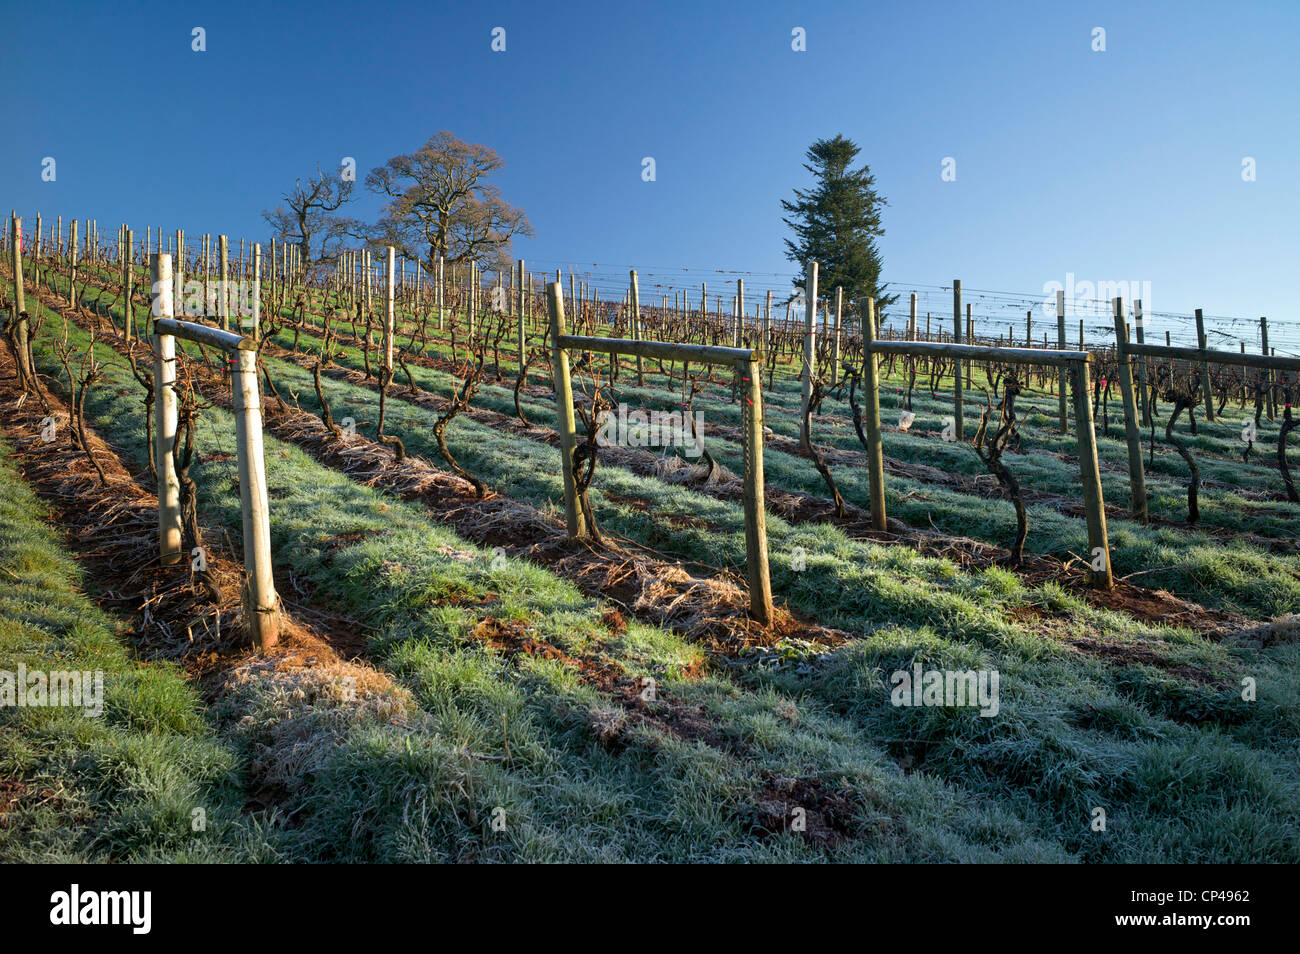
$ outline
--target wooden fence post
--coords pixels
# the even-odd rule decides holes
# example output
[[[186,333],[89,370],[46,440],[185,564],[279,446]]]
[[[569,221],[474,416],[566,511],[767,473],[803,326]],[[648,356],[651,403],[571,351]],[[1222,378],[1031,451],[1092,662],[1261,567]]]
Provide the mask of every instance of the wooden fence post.
[[[384,367],[390,379],[393,371],[393,346],[395,315],[395,248],[390,245],[387,250],[386,277],[386,305],[384,331]]]
[[[831,386],[834,387],[838,382],[838,367],[840,362],[843,290],[842,286],[836,286],[836,294],[834,324],[834,338],[832,348]]]
[[[272,573],[269,520],[269,511],[263,443],[261,404],[257,373],[257,352],[238,348],[236,368],[232,384],[232,403],[235,414],[239,481],[242,515],[245,587],[244,608],[254,640],[264,651],[273,648],[278,640],[280,629],[279,606]]]
[[[1137,364],[1137,399],[1141,426],[1147,427],[1151,425],[1150,410],[1150,400],[1148,395],[1147,366],[1146,357],[1139,357]],[[1134,330],[1136,342],[1140,345],[1145,343],[1144,327],[1145,323],[1142,301],[1138,298],[1134,302]]]
[[[241,329],[248,333],[256,341],[260,341],[260,313],[261,299],[260,295],[261,265],[261,243],[253,243],[252,248],[252,278],[251,313],[247,327],[241,319]]]
[[[1122,297],[1116,297],[1113,302],[1117,361],[1123,407],[1128,455],[1131,503],[1134,516],[1144,525],[1148,523],[1148,507],[1144,476],[1142,448],[1135,400]]]
[[[229,330],[229,270],[228,239],[227,235],[219,235],[219,262],[220,278],[218,304],[220,327],[224,330]]]
[[[124,336],[128,342],[132,339],[134,332],[132,252],[133,241],[133,230],[123,227],[124,253],[121,263],[123,272]]]
[[[763,417],[760,366],[756,359],[736,366],[745,383],[742,417],[744,437],[744,496],[746,551],[749,582],[751,615],[763,626],[770,625],[774,614],[771,591],[765,519],[765,498]]]
[[[1058,391],[1058,408],[1059,426],[1062,434],[1068,434],[1067,394],[1069,373],[1066,367],[1062,365],[1059,370]],[[1056,293],[1056,308],[1058,339],[1058,348],[1063,351],[1066,347],[1065,304],[1065,291],[1059,288]]]
[[[444,257],[440,254],[437,260],[436,291],[438,314],[438,328],[440,332],[444,330],[445,311],[444,296]]]
[[[1200,376],[1205,407],[1205,419],[1211,422],[1215,420],[1214,405],[1211,381],[1207,362],[1200,362]],[[1203,351],[1207,350],[1207,342],[1202,309],[1198,308],[1195,311],[1195,318],[1198,346],[1199,350]]]
[[[742,347],[743,341],[743,329],[745,309],[744,304],[744,284],[743,279],[737,279],[737,294],[735,310],[735,316],[736,326],[734,332],[734,346],[738,348]]]
[[[819,262],[809,261],[806,266],[805,283],[805,313],[800,430],[800,449],[805,452],[811,451],[810,430],[810,408],[812,389],[812,379],[815,368],[815,315]]]
[[[865,319],[862,324],[862,337],[864,357],[864,376],[865,426],[867,441],[869,480],[870,514],[872,530],[884,531],[887,527],[884,488],[883,450],[881,441],[879,391],[877,355],[869,349],[876,337],[875,298],[868,298]]]
[[[75,308],[78,304],[75,286],[79,259],[78,234],[78,221],[75,217],[70,220],[69,255],[70,277],[70,287],[68,299]]]
[[[526,361],[525,297],[525,261],[521,258],[518,262],[517,293],[517,311],[519,358],[521,376],[523,375]]]
[[[160,563],[166,567],[181,562],[183,544],[180,502],[180,487],[173,456],[178,427],[178,411],[175,384],[177,375],[175,337],[159,333],[154,336],[154,454],[157,478],[159,542]],[[155,319],[175,317],[171,294],[171,255],[154,255],[152,266],[152,314]]]
[[[640,340],[639,282],[636,270],[630,270],[630,323],[633,340]],[[636,357],[637,379],[638,387],[644,387],[643,364],[643,357],[639,353]]]
[[[1265,408],[1268,421],[1273,422],[1276,410],[1276,404],[1273,386],[1273,372],[1271,368],[1265,370],[1265,385],[1266,393]],[[1267,317],[1260,317],[1262,353],[1266,358],[1271,353],[1269,347]]]
[[[961,442],[964,438],[964,409],[962,375],[962,361],[958,358],[954,358],[954,396],[955,440]],[[953,342],[957,344],[962,343],[963,334],[962,329],[962,303],[961,280],[953,280],[953,311],[954,331]]]
[[[559,342],[560,337],[566,334],[562,285],[558,279],[546,285],[552,349],[552,362],[557,409],[557,419],[560,444],[567,530],[570,539],[586,536],[585,519],[578,506],[573,463],[573,452],[576,441],[576,427],[568,355]]]
[[[1091,387],[1088,361],[1075,361],[1073,369],[1073,390],[1080,473],[1084,502],[1089,544],[1088,557],[1093,587],[1110,590],[1113,583],[1105,514],[1090,393]],[[1093,567],[1099,558],[1102,564],[1100,570]]]
[[[14,309],[15,335],[18,367],[22,380],[21,385],[24,389],[35,383],[31,365],[29,361],[28,321],[25,305],[22,253],[22,218],[16,215],[11,218],[11,246],[15,293]]]

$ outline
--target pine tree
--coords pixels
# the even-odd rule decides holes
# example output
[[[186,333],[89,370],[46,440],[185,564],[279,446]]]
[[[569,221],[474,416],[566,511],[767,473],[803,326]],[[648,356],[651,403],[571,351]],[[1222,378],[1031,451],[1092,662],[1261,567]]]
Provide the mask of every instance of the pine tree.
[[[884,309],[896,300],[879,281],[882,260],[875,240],[884,235],[880,209],[888,203],[875,189],[875,180],[866,163],[856,170],[851,167],[861,148],[840,134],[833,139],[817,139],[806,153],[808,161],[804,166],[817,180],[811,190],[794,189],[795,202],[782,201],[782,209],[791,217],[782,219],[794,232],[795,240],[786,240],[787,257],[805,270],[809,261],[819,262],[819,291],[824,295],[842,285],[847,312],[865,314],[866,298],[875,297],[878,321],[883,318]],[[803,277],[793,284],[803,290]]]

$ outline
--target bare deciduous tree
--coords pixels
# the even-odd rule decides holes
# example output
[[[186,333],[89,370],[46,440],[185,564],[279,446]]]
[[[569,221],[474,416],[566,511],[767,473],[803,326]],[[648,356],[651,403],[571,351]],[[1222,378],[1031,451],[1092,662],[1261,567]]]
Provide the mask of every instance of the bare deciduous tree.
[[[512,237],[534,235],[524,211],[502,200],[499,188],[486,180],[504,167],[504,160],[490,147],[466,143],[445,130],[432,137],[417,152],[396,156],[369,173],[365,181],[371,190],[389,198],[370,238],[374,244],[394,246],[400,254],[435,269],[439,255],[452,263],[473,261],[492,268],[509,259]]]
[[[335,215],[352,197],[353,181],[342,177],[340,172],[322,172],[318,166],[315,174],[305,181],[298,179],[292,190],[282,193],[283,202],[274,209],[262,211],[263,217],[274,231],[274,238],[301,245],[304,262],[329,261],[354,224],[345,217]]]

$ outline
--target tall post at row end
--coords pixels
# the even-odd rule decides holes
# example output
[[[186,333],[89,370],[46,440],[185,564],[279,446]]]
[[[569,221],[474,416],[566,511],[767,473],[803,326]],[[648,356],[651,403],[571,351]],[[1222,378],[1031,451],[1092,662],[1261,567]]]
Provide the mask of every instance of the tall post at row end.
[[[1200,377],[1205,407],[1204,411],[1206,420],[1211,422],[1215,420],[1213,401],[1212,387],[1208,363],[1200,362]],[[1207,340],[1202,309],[1198,308],[1195,312],[1195,318],[1198,346],[1199,351],[1207,351]]]
[[[1116,354],[1124,416],[1129,468],[1131,505],[1135,518],[1144,525],[1148,523],[1148,508],[1144,474],[1142,449],[1128,344],[1128,339],[1122,298],[1116,297],[1113,301],[1113,316],[1116,339]]]
[[[800,449],[805,452],[811,451],[810,428],[812,381],[815,368],[815,316],[819,263],[814,260],[807,263],[805,278],[805,314],[801,402]]]
[[[865,427],[867,439],[869,480],[870,514],[872,530],[883,531],[887,529],[887,521],[884,491],[884,473],[881,434],[877,356],[871,348],[877,333],[876,325],[875,298],[868,298],[865,316],[862,326],[862,340],[864,356],[864,370],[863,393],[865,404]]]
[[[1058,392],[1058,414],[1060,430],[1062,434],[1068,433],[1067,393],[1068,389],[1069,372],[1063,364],[1059,369]],[[1057,341],[1059,350],[1066,350],[1065,300],[1065,291],[1059,288],[1056,293]]]
[[[562,284],[557,280],[547,284],[547,298],[552,348],[552,362],[557,409],[557,422],[559,431],[567,531],[570,538],[578,538],[586,535],[584,516],[578,507],[573,462],[573,452],[576,441],[576,426],[568,354],[559,339],[566,334]]]
[[[745,469],[744,480],[744,498],[747,564],[750,592],[750,613],[761,626],[770,625],[774,615],[769,572],[767,540],[765,522],[765,496],[763,418],[760,367],[758,360],[752,358],[748,362],[738,365],[737,370],[744,380],[742,420],[745,439],[744,446]]]
[[[1100,589],[1112,589],[1113,582],[1103,497],[1091,400],[1091,384],[1088,360],[1073,361],[1073,393],[1079,464],[1088,536],[1090,576],[1091,586]]]
[[[239,482],[242,516],[245,585],[243,594],[245,615],[254,641],[265,651],[277,645],[281,625],[279,604],[272,573],[269,510],[256,350],[236,350],[237,363],[232,380],[232,404],[235,415]]]
[[[179,481],[173,456],[178,427],[178,412],[176,390],[176,339],[170,334],[155,334],[154,339],[154,454],[157,477],[160,564],[171,567],[181,561],[183,547]],[[171,284],[172,278],[172,256],[165,254],[154,254],[152,263],[153,318],[172,318],[174,314]]]
[[[960,358],[954,358],[954,405],[955,441],[964,441],[964,405],[962,376],[963,370]],[[954,343],[961,344],[963,339],[962,326],[962,301],[961,280],[953,280],[953,299]]]

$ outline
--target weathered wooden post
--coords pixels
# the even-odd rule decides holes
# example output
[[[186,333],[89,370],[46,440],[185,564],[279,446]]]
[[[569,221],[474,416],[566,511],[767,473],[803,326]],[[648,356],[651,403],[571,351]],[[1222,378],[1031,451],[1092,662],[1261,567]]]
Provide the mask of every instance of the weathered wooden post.
[[[1144,526],[1148,521],[1148,506],[1145,485],[1141,439],[1136,408],[1127,335],[1122,298],[1117,297],[1113,300],[1116,341],[1116,353],[1124,415],[1128,455],[1131,503],[1134,515]]]
[[[1111,589],[1113,583],[1105,514],[1090,394],[1091,386],[1088,361],[1072,361],[1074,406],[1080,473],[1089,543],[1089,562],[1092,586],[1102,589]]]
[[[241,315],[240,325],[245,334],[250,335],[254,341],[260,341],[260,312],[261,298],[260,294],[261,266],[261,243],[253,243],[252,248],[252,280],[251,313],[246,322]]]
[[[386,277],[386,306],[384,328],[384,368],[391,379],[393,368],[393,346],[395,315],[395,248],[390,245],[387,250]]]
[[[1266,392],[1265,408],[1268,420],[1273,422],[1276,409],[1276,403],[1273,385],[1273,372],[1271,368],[1265,370],[1264,377]],[[1266,317],[1260,317],[1262,353],[1266,358],[1271,354],[1268,341],[1268,326]]]
[[[815,311],[817,299],[818,261],[809,261],[806,266],[805,283],[805,313],[800,430],[800,449],[805,452],[811,451],[810,430],[810,408],[812,389],[812,379],[815,368]]]
[[[1141,425],[1145,427],[1150,426],[1151,422],[1150,413],[1150,403],[1147,391],[1147,366],[1145,357],[1139,357],[1137,364],[1137,397],[1139,408]],[[1134,302],[1134,331],[1137,344],[1141,345],[1145,343],[1144,328],[1145,322],[1142,301],[1138,298]]]
[[[440,254],[437,260],[436,291],[438,314],[438,328],[440,332],[444,330],[445,311],[444,302],[444,257]]]
[[[1200,366],[1200,375],[1206,420],[1211,422],[1215,420],[1214,405],[1208,362],[1201,361]],[[1198,308],[1195,311],[1195,318],[1198,347],[1201,351],[1207,350],[1207,339],[1204,324],[1202,309]]]
[[[263,650],[273,648],[277,643],[280,629],[279,608],[272,572],[269,521],[269,511],[263,443],[261,404],[258,382],[256,351],[241,348],[236,351],[237,362],[232,384],[238,452],[238,470],[243,522],[243,543],[246,585],[245,610],[253,636]]]
[[[1058,408],[1059,426],[1062,434],[1068,434],[1067,395],[1069,371],[1062,364],[1059,369],[1058,392]],[[1066,350],[1065,293],[1063,289],[1058,289],[1056,293],[1056,308],[1058,339],[1057,343],[1060,350]]]
[[[220,325],[223,330],[229,330],[229,270],[228,239],[227,235],[219,235],[219,261],[220,277],[218,305],[219,311]]]
[[[962,375],[962,363],[960,358],[954,357],[954,396],[955,440],[961,442],[964,438],[964,409]],[[953,312],[954,330],[953,343],[958,344],[962,343],[962,305],[961,282],[959,279],[953,281]]]
[[[735,320],[736,324],[734,332],[734,346],[738,348],[742,347],[743,341],[743,329],[745,309],[744,304],[744,284],[743,279],[737,279],[737,291],[735,311]]]
[[[166,567],[181,562],[183,547],[179,481],[173,456],[178,427],[178,410],[175,384],[177,375],[175,338],[171,334],[155,333],[154,338],[154,454],[157,477],[159,542],[160,563]],[[170,293],[172,260],[170,255],[154,255],[152,266],[153,285],[152,312],[154,319],[175,317]]]
[[[70,276],[70,286],[68,299],[75,308],[78,304],[76,290],[76,281],[79,259],[78,234],[78,220],[74,217],[70,222],[69,254]]]
[[[127,341],[131,340],[134,334],[133,287],[132,255],[133,241],[133,231],[124,227],[123,235],[124,251],[121,262],[123,274],[124,336]]]
[[[630,323],[633,340],[640,340],[639,282],[636,270],[630,270],[630,304],[631,312]],[[636,357],[637,379],[638,387],[644,387],[643,364],[642,356],[638,353]]]
[[[840,363],[841,345],[841,333],[843,290],[842,286],[836,286],[835,310],[834,319],[834,336],[832,350],[831,385],[833,388],[838,382],[838,368]]]
[[[24,283],[22,259],[22,218],[14,215],[11,220],[11,247],[15,293],[14,304],[15,339],[18,366],[21,378],[21,386],[25,388],[35,383],[31,365],[29,360],[30,352],[28,337],[28,320],[25,308]]]
[[[881,438],[878,371],[877,356],[871,349],[876,337],[875,298],[868,298],[866,315],[862,325],[862,335],[864,358],[864,375],[865,427],[867,440],[871,526],[873,530],[884,531],[887,527],[884,486],[883,452]]]
[[[175,251],[173,259],[173,292],[174,314],[186,315],[186,307],[184,294],[185,250],[183,230],[177,229],[175,237]]]
[[[745,438],[744,448],[745,466],[743,499],[745,514],[746,549],[751,615],[763,626],[770,625],[774,615],[769,572],[765,516],[765,482],[763,462],[763,409],[759,361],[752,359],[736,368],[745,383],[742,419]]]
[[[525,301],[525,260],[519,259],[517,266],[518,271],[517,284],[517,319],[520,374],[524,375],[526,359]]]
[[[576,430],[569,362],[567,352],[560,343],[560,337],[566,333],[562,286],[560,280],[547,284],[547,296],[552,348],[552,362],[557,408],[557,419],[560,444],[567,530],[569,538],[577,538],[586,536],[585,519],[578,505],[573,464],[573,452],[576,441]]]

